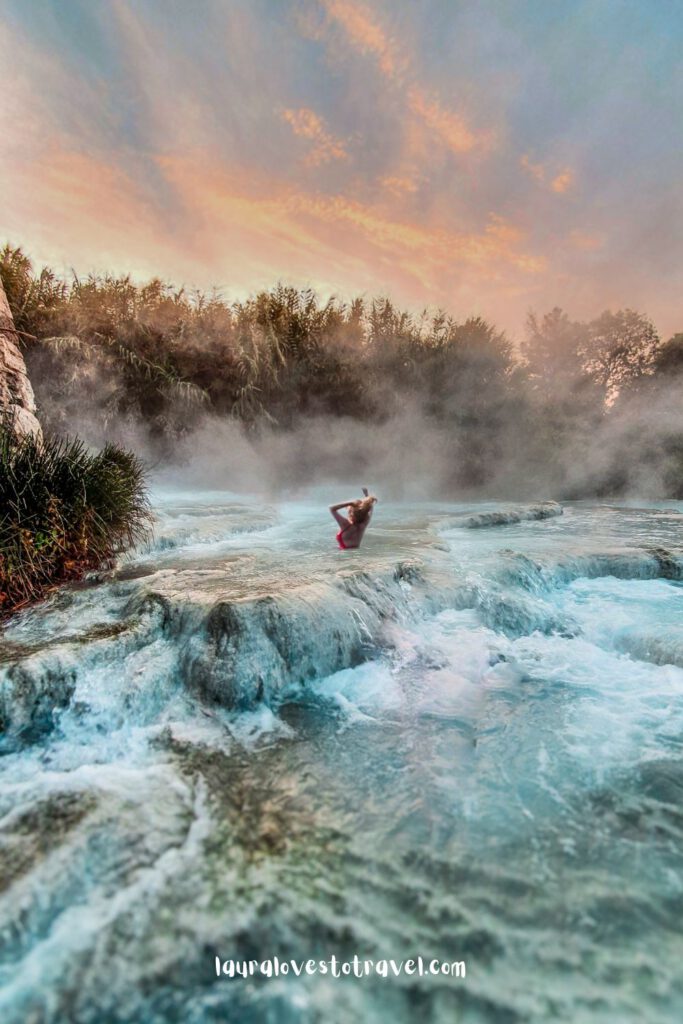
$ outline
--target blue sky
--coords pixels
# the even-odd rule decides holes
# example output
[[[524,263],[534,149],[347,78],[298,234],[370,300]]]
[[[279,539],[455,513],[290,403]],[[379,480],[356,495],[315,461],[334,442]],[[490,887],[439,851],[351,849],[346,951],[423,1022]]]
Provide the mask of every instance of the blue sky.
[[[443,306],[459,317],[481,313],[519,337],[529,308],[543,312],[557,303],[578,318],[625,305],[646,311],[665,335],[682,328],[683,128],[683,3],[678,0],[545,0],[357,2],[353,0],[198,0],[192,3],[173,0],[5,0],[0,13],[0,59],[12,72],[2,95],[0,168],[5,238],[22,245],[37,261],[85,272],[105,269],[167,279],[239,297],[281,279],[344,295],[385,293],[408,307]]]

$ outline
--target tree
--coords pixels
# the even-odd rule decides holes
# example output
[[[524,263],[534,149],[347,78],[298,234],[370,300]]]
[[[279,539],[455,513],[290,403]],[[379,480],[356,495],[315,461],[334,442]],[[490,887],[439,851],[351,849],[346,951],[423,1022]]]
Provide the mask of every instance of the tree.
[[[521,346],[521,352],[532,388],[548,396],[561,392],[574,391],[575,385],[585,377],[582,353],[588,343],[588,327],[584,324],[572,321],[562,309],[556,307],[541,319],[534,313],[530,313],[527,320],[527,337]]]
[[[659,348],[653,362],[653,371],[656,378],[667,377],[677,377],[683,374],[683,333],[677,333]]]
[[[583,365],[585,369],[604,390],[607,403],[611,404],[622,389],[627,388],[641,377],[652,373],[660,341],[655,327],[647,317],[633,310],[627,309],[612,313],[607,311],[589,324],[587,341],[582,348]]]

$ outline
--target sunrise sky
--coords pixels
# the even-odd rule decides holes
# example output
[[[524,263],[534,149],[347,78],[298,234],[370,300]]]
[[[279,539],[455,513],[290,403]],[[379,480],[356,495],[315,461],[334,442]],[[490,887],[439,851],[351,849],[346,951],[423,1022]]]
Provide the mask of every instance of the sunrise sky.
[[[593,316],[603,309],[630,306],[650,314],[664,336],[683,328],[683,69],[683,3],[674,0],[415,0],[356,3],[351,0],[4,0],[0,6],[0,61],[4,70],[0,117],[0,238],[20,245],[37,260],[67,271],[115,270],[205,288],[217,285],[226,297],[240,297],[278,280],[315,286],[322,294],[387,294],[406,307],[443,306],[459,317],[481,313],[519,337],[528,309],[544,312],[559,303],[574,317]]]

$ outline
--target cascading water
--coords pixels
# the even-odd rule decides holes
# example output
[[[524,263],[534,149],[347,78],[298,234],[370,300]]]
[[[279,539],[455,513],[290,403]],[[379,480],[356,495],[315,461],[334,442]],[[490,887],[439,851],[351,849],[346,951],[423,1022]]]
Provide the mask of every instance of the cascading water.
[[[255,506],[219,494],[159,496],[156,540],[106,579],[63,591],[10,622],[0,643],[1,792],[0,1019],[4,1022],[166,1022],[469,1021],[674,1022],[683,1014],[680,962],[683,900],[683,568],[681,507],[458,505],[380,506],[361,551],[334,550],[334,524],[314,505]],[[432,957],[467,961],[467,979],[294,977],[244,980],[215,977],[214,955],[227,959]]]

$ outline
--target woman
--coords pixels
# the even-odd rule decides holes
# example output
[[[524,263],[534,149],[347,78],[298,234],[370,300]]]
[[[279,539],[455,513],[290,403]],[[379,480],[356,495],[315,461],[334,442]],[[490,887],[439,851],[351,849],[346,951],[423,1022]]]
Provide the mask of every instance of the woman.
[[[365,531],[371,519],[374,505],[377,499],[369,494],[368,490],[364,486],[363,490],[364,498],[331,506],[329,510],[340,526],[340,530],[335,537],[341,550],[354,549],[360,547]],[[339,509],[348,509],[346,516],[340,514]]]

